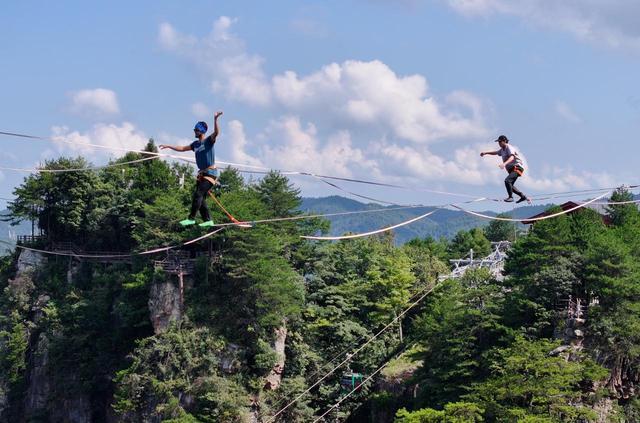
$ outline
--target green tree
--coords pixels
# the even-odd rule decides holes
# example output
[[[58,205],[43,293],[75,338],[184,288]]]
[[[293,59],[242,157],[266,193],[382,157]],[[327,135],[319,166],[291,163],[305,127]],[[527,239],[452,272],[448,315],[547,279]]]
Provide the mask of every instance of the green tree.
[[[610,218],[612,223],[617,226],[621,226],[628,222],[638,222],[640,214],[637,204],[630,203],[632,204],[612,204],[606,207],[608,217]],[[623,187],[620,187],[610,196],[610,202],[625,202],[634,200],[634,196],[630,191]]]
[[[487,227],[484,228],[484,233],[487,239],[492,242],[507,241],[513,242],[516,238],[517,227],[514,222],[498,220],[492,220]],[[502,213],[495,216],[501,218],[511,218],[509,214]]]
[[[9,204],[11,219],[15,223],[23,219],[37,219],[38,226],[52,240],[86,239],[86,229],[88,222],[87,216],[97,205],[94,198],[94,193],[99,182],[94,172],[86,171],[61,173],[42,173],[28,176],[23,184],[14,190],[15,200]],[[44,169],[56,169],[85,168],[90,165],[82,158],[62,158],[45,162]]]
[[[518,421],[525,418],[542,418],[550,421],[571,422],[592,421],[597,415],[585,405],[581,405],[586,399],[581,390],[581,384],[589,384],[606,376],[608,372],[588,358],[583,358],[579,361],[568,361],[561,357],[548,355],[560,343],[542,339],[531,342],[519,336],[512,345],[506,348],[497,349],[491,364],[491,377],[482,382],[475,384],[471,393],[464,397],[485,409],[484,417],[489,421]]]
[[[245,186],[245,182],[242,176],[238,170],[234,168],[228,167],[220,172],[219,180],[221,192],[227,192],[242,191]]]
[[[413,273],[421,284],[425,284],[435,280],[441,275],[449,274],[449,267],[447,263],[446,240],[437,242],[432,238],[420,239],[416,238],[405,244],[402,248],[411,260]]]
[[[286,177],[281,175],[277,172],[271,171],[255,186],[255,190],[257,191],[262,202],[266,205],[270,215],[273,217],[286,217],[301,213],[298,210],[301,203],[300,194],[300,190],[294,187]]]
[[[424,363],[415,373],[414,378],[421,386],[421,397],[418,405],[439,408],[450,402],[456,401],[467,392],[472,383],[488,376],[486,353],[497,345],[505,345],[512,337],[511,332],[501,321],[503,295],[499,287],[490,283],[490,277],[485,269],[480,269],[475,273],[469,271],[465,278],[485,281],[473,287],[464,280],[451,280],[446,282],[427,299],[423,313],[414,323],[413,333],[419,348],[414,358]]]
[[[472,249],[475,257],[484,257],[491,253],[491,246],[490,241],[486,238],[482,229],[480,228],[475,228],[468,231],[462,230],[458,232],[449,245],[448,252],[449,254],[449,258],[456,259],[467,256]]]
[[[591,210],[582,210],[571,215],[564,215],[551,219],[537,222],[526,237],[521,238],[513,245],[505,266],[505,272],[508,276],[505,282],[509,289],[505,316],[510,326],[524,328],[529,333],[551,338],[556,324],[557,315],[556,311],[562,300],[566,300],[570,295],[588,301],[589,295],[585,283],[585,253],[596,235],[606,229],[600,215]]]
[[[246,391],[235,381],[223,378],[218,375],[219,355],[225,344],[205,328],[172,327],[167,332],[142,340],[131,356],[131,366],[118,372],[115,379],[117,386],[114,407],[124,421],[139,421],[158,416],[164,419],[185,418],[187,411],[200,421],[209,422],[241,422],[248,409],[249,398]],[[188,405],[179,400],[187,395],[192,397],[192,402]]]
[[[596,301],[590,306],[587,322],[591,342],[603,351],[607,352],[604,363],[612,369],[612,376],[609,382],[609,388],[613,391],[622,392],[624,389],[621,375],[640,364],[640,267],[638,260],[638,253],[634,246],[627,243],[620,237],[621,232],[616,230],[608,230],[596,237],[591,244],[586,259],[585,268],[587,289]]]
[[[414,412],[410,412],[405,409],[399,410],[396,414],[395,423],[475,423],[484,421],[482,415],[484,410],[474,403],[462,402],[450,403],[445,405],[443,410],[427,409],[422,409]]]

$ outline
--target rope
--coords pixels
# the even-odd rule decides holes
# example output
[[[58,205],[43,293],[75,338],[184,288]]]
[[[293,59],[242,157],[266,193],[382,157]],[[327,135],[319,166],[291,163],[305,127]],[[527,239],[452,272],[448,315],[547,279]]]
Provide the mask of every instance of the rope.
[[[276,170],[282,175],[299,176],[307,176],[322,180],[326,179],[342,181],[369,185],[393,188],[415,191],[468,198],[477,198],[473,195],[435,190],[419,187],[414,187],[399,185],[367,180],[333,176],[329,175],[324,175],[301,171],[290,171],[277,169],[259,168],[263,169],[267,169],[271,171]],[[234,167],[255,167],[222,161],[218,161],[218,163]],[[238,169],[239,172],[246,173],[265,174],[269,172]]]
[[[605,192],[610,192],[613,188],[604,188],[602,189],[595,189],[586,193],[582,194],[572,193],[559,193],[554,195],[540,196],[535,196],[529,197],[529,200],[539,202],[548,200],[552,200],[560,198],[572,198],[577,196],[588,195],[588,194],[595,195]]]
[[[136,255],[141,255],[152,254],[173,249],[192,244],[209,237],[217,233],[221,230],[231,226],[242,226],[243,224],[250,225],[275,222],[310,219],[325,217],[329,217],[359,214],[377,213],[398,210],[420,208],[429,208],[429,206],[413,206],[409,207],[384,208],[346,212],[328,213],[324,214],[306,215],[278,218],[266,219],[249,222],[241,222],[241,224],[231,223],[217,224],[213,226],[216,230],[178,245],[167,247],[162,247],[155,249],[127,255],[115,255],[121,257],[130,257]],[[16,246],[19,248],[51,255],[72,256],[78,256],[77,254],[35,249],[23,246]],[[85,257],[94,258],[119,258],[112,255],[85,255]]]
[[[437,282],[432,287],[425,289],[424,294],[400,313],[389,323],[374,335],[370,338],[350,355],[331,370],[320,379],[296,397],[290,402],[267,420],[266,423],[271,423],[281,414],[292,405],[318,385],[332,374],[338,369],[351,360],[355,356],[403,317],[408,312],[417,305],[437,287]]]
[[[233,223],[241,227],[248,228],[250,228],[252,225],[246,222],[241,222],[237,220],[234,216],[230,214],[222,204],[211,191],[208,191],[208,194]]]
[[[451,206],[459,210],[471,215],[491,220],[495,220],[513,222],[533,222],[553,218],[565,214],[569,213],[584,207],[597,201],[603,198],[609,194],[609,191],[587,202],[580,204],[575,207],[552,214],[535,218],[516,219],[492,216],[487,215],[471,211],[458,206],[452,204]]]
[[[383,365],[379,367],[359,384],[343,397],[339,400],[330,408],[324,413],[312,422],[316,423],[320,421],[332,411],[338,407],[347,399],[357,391],[363,385],[371,380],[389,364],[389,360],[383,364]],[[616,202],[606,203],[599,203],[589,202],[584,204],[623,204],[640,203],[640,200],[633,200],[631,201]]]
[[[434,208],[434,206],[406,206],[408,207],[385,208],[344,212],[340,212],[320,214],[304,215],[256,220],[244,223],[252,225],[265,223],[289,221],[312,219],[326,217],[332,217],[349,215],[360,214],[375,213],[407,209],[426,208]],[[219,227],[238,226],[235,223],[214,224],[213,227]]]
[[[143,150],[139,150],[117,147],[107,146],[89,143],[80,143],[68,140],[63,137],[58,137],[54,138],[7,132],[0,131],[0,135],[27,138],[50,142],[60,142],[76,146],[91,147],[113,151],[126,152],[133,152],[142,154],[153,155],[160,157],[166,157],[194,163],[196,160],[184,158],[185,157],[170,154],[155,152],[151,152]]]
[[[381,200],[371,197],[366,196],[349,191],[331,182],[321,178],[315,178],[317,179],[324,183],[341,191],[353,196],[383,204],[398,206],[399,204],[394,203]]]
[[[214,231],[188,241],[172,246],[156,248],[149,250],[127,254],[85,254],[79,253],[44,250],[20,245],[14,247],[34,252],[51,255],[84,258],[95,258],[93,259],[101,258],[108,259],[129,258],[138,256],[149,255],[174,249],[189,245],[209,237],[223,230],[225,228],[219,228]]]
[[[309,172],[280,170],[274,169],[285,175],[294,175],[309,176],[321,179],[327,179],[394,188],[425,192],[444,195],[471,198],[476,198],[472,195],[450,192],[446,191],[432,190],[420,187],[414,187],[391,184],[381,182],[319,174]],[[79,143],[67,140],[62,137],[53,138],[17,133],[0,131],[0,135],[34,139],[52,142],[60,142],[75,145],[105,149],[114,151],[135,152],[145,154],[151,154],[160,157],[172,158],[192,163],[196,162],[195,160],[176,155],[121,148],[88,143]],[[268,172],[274,170],[266,167],[250,165],[223,161],[218,161],[218,163],[237,168],[241,167],[260,170]],[[610,191],[619,187],[604,188],[591,190],[580,190],[561,192],[542,195],[572,194]],[[554,197],[545,197],[539,196],[531,198],[538,200],[548,199]],[[238,169],[239,171],[249,173],[264,173],[261,172]],[[640,185],[630,185],[629,188],[635,188],[640,187]],[[490,199],[494,201],[500,201],[496,199]]]
[[[363,233],[340,236],[300,236],[304,239],[317,240],[342,240],[359,238],[368,236],[388,231],[413,223],[417,221],[425,218],[435,213],[440,209],[436,209],[412,219],[407,220],[398,224],[372,231]]]
[[[420,187],[411,187],[380,182],[318,174],[300,171],[293,171],[277,170],[282,174],[307,176],[327,179],[344,181],[372,185],[426,192],[437,194],[446,195],[469,198],[476,198],[472,195],[444,191],[432,190]],[[185,158],[181,156],[161,153],[153,153],[145,151],[106,146],[97,144],[87,143],[79,143],[67,140],[62,137],[53,138],[8,132],[0,131],[0,135],[26,138],[52,142],[61,142],[73,145],[91,147],[116,151],[134,152],[158,155],[156,156],[174,158],[192,163],[196,160]],[[267,171],[273,170],[265,167],[234,163],[232,162],[218,161],[218,163],[234,167],[242,167]]]
[[[346,354],[351,350],[351,347],[347,347],[322,366],[320,367],[323,368],[330,365],[337,360]],[[313,379],[317,375],[321,373],[322,369],[318,369],[306,378]],[[412,301],[424,292],[424,291],[419,291],[415,293],[410,297],[409,301]],[[352,344],[358,344],[366,338],[366,335],[361,335],[359,338],[352,342]],[[286,398],[278,401],[274,406],[279,406],[285,402]],[[351,358],[350,354],[348,358]]]
[[[392,230],[396,228],[404,226],[425,218],[435,213],[435,212],[448,206],[453,206],[453,204],[446,204],[448,205],[431,206],[436,209],[420,216],[405,221],[395,225],[364,233],[339,236],[302,236],[300,238],[316,240],[341,240],[358,238],[372,235]],[[457,204],[467,204],[487,200],[486,198],[483,197],[463,202]]]
[[[590,204],[594,205],[622,205],[635,204],[639,204],[640,200],[630,200],[626,201],[622,201],[612,202],[613,201],[605,202],[596,202]]]
[[[130,161],[99,166],[80,168],[58,169],[49,169],[37,168],[33,169],[25,168],[0,167],[0,170],[5,170],[22,172],[33,173],[64,173],[85,171],[89,171],[100,170],[102,169],[128,165],[142,162],[160,158],[157,156],[153,156],[140,159]]]
[[[337,402],[323,414],[312,422],[316,423],[323,419],[324,417],[339,406],[343,402],[358,390],[363,385],[369,381],[381,371],[388,365],[390,361],[387,361],[359,384],[359,385],[354,388]]]
[[[19,248],[40,252],[44,254],[96,258],[113,258],[128,257],[140,255],[152,254],[189,245],[211,236],[216,233],[221,229],[231,226],[235,226],[246,227],[266,223],[302,220],[327,217],[332,217],[359,214],[377,213],[400,210],[423,208],[434,208],[434,206],[406,206],[391,208],[391,207],[367,210],[295,216],[257,220],[249,222],[237,222],[217,224],[213,225],[216,230],[204,235],[177,245],[159,248],[126,255],[81,255],[70,253],[33,249],[33,248],[22,246],[16,246]],[[487,219],[518,222],[527,221],[537,221],[551,218],[566,214],[589,205],[606,196],[609,193],[606,193],[589,201],[567,210],[550,215],[537,218],[527,219],[515,219],[490,216],[467,210],[455,204],[448,205],[469,214]],[[320,237],[302,236],[302,238],[323,240],[324,239],[345,239],[356,238],[386,231],[409,224],[426,217],[447,206],[435,206],[436,210],[433,210],[425,214],[393,226],[379,229],[370,233],[350,235],[341,237]],[[482,198],[465,202],[466,203],[483,200]],[[639,202],[640,200],[633,200]]]
[[[553,193],[539,194],[539,196],[553,196],[557,194],[585,194],[597,192],[601,192],[606,190],[610,191],[621,187],[609,187],[609,188],[592,189],[582,190],[567,191],[565,192]],[[630,185],[625,187],[624,184],[622,187],[629,188],[627,189],[632,189],[640,187],[640,185]],[[553,197],[548,197],[551,198]]]

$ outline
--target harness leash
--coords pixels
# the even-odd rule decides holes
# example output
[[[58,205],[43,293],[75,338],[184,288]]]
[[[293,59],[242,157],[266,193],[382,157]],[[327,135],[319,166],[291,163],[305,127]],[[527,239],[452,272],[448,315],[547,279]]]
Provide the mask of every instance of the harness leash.
[[[253,226],[251,223],[247,222],[242,222],[238,220],[226,210],[226,209],[213,193],[209,189],[208,194],[222,211],[226,214],[229,219],[236,225],[240,227],[247,228],[249,228]],[[210,179],[206,177],[203,177],[206,179],[210,181]],[[219,184],[216,179],[215,184]]]

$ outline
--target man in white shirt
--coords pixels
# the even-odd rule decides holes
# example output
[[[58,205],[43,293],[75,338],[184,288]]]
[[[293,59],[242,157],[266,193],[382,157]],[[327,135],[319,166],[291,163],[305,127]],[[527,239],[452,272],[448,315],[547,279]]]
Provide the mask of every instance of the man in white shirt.
[[[509,196],[503,200],[506,202],[514,202],[513,193],[517,194],[520,198],[515,202],[518,203],[525,201],[531,202],[522,192],[517,189],[514,185],[518,177],[522,176],[524,172],[521,159],[519,157],[517,151],[508,145],[509,141],[505,135],[501,135],[494,141],[499,143],[500,149],[495,151],[481,152],[480,154],[482,158],[485,155],[500,155],[502,159],[503,163],[498,166],[503,169],[504,169],[509,173],[505,181],[505,185],[508,195]]]

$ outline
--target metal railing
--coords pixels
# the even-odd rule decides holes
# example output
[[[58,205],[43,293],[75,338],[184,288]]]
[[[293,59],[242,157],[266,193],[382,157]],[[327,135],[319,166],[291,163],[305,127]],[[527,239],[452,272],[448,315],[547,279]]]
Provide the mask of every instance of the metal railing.
[[[42,242],[46,240],[46,237],[41,235],[18,235],[16,239],[17,244],[20,245],[24,245],[24,246],[37,244]]]

